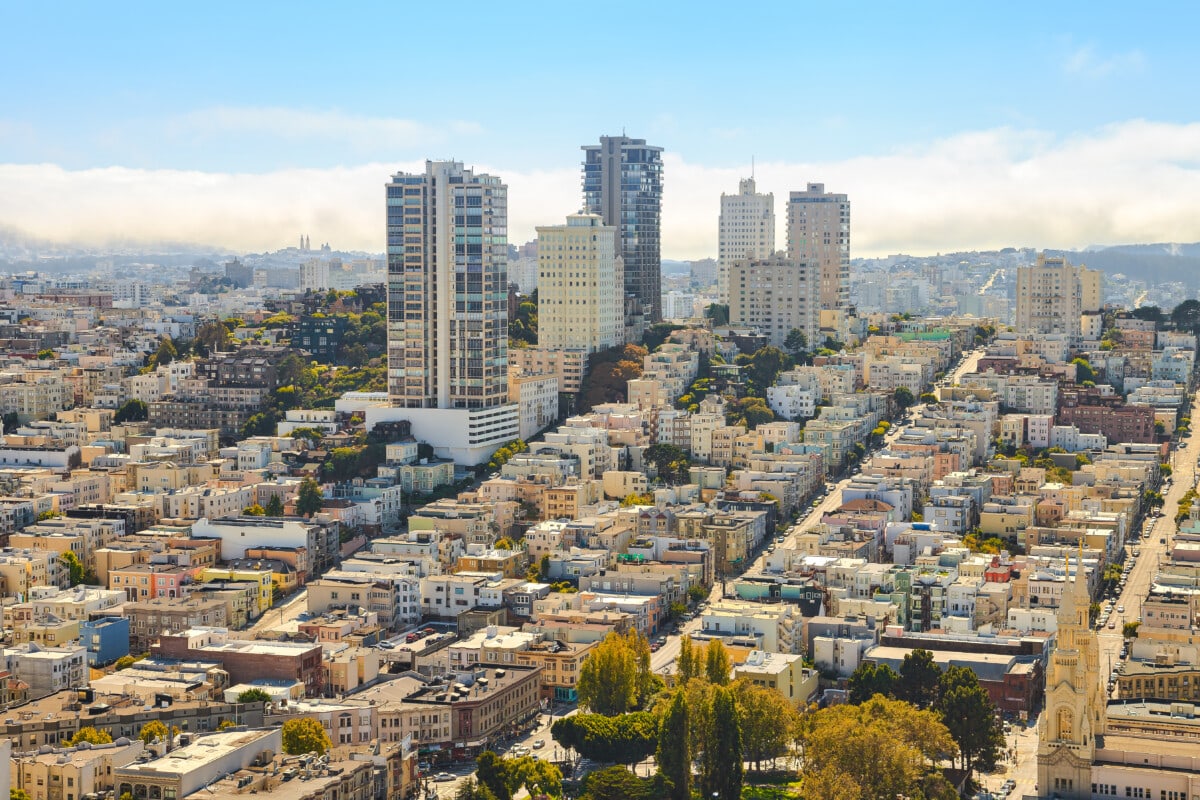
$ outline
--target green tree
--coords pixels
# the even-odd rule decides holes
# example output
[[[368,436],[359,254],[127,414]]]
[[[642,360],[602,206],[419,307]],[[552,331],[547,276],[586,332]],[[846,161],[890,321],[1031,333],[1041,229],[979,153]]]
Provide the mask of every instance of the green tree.
[[[644,458],[647,463],[653,464],[660,479],[669,484],[679,484],[688,482],[688,468],[691,462],[687,453],[675,445],[661,443],[652,445],[645,450]]]
[[[756,770],[760,770],[762,761],[775,759],[785,755],[799,721],[798,714],[790,701],[777,689],[758,685],[746,679],[739,679],[732,686],[737,706],[745,759],[754,763]]]
[[[180,731],[176,726],[169,730],[165,723],[159,720],[151,720],[143,725],[139,732],[138,737],[141,741],[148,745],[156,741],[167,741]]]
[[[281,498],[279,494],[273,494],[269,499],[264,509],[265,515],[269,517],[281,517],[284,513],[284,506]]]
[[[661,774],[649,779],[641,779],[624,766],[614,766],[592,772],[586,776],[583,782],[583,793],[580,800],[661,800],[669,794]]]
[[[714,638],[709,640],[705,650],[705,676],[710,683],[714,685],[723,686],[729,682],[731,666],[730,657],[721,639]]]
[[[490,791],[499,800],[511,800],[513,793],[519,785],[517,772],[508,761],[490,750],[482,753],[476,759],[477,768],[476,773],[477,780]]]
[[[280,417],[272,410],[252,414],[240,428],[240,435],[242,439],[250,438],[256,436],[274,436],[277,429],[277,424]]]
[[[894,390],[893,395],[897,407],[905,411],[915,403],[915,399],[911,390],[901,385]]]
[[[74,746],[82,742],[87,742],[95,745],[112,743],[113,739],[110,733],[106,731],[100,730],[92,726],[85,726],[80,728],[67,742],[68,746]]]
[[[118,424],[123,424],[127,422],[144,421],[148,418],[148,406],[144,401],[137,399],[130,399],[123,404],[114,414],[113,421]]]
[[[45,348],[47,349],[42,349],[37,352],[37,360],[48,360],[55,359],[57,356],[53,349]]]
[[[178,352],[171,337],[167,336],[162,339],[155,353],[151,358],[151,366],[155,367],[168,365],[178,358]]]
[[[1135,621],[1130,621],[1124,623],[1122,627],[1122,634],[1125,639],[1137,638],[1141,622]]]
[[[765,397],[766,389],[774,384],[779,373],[790,368],[793,364],[791,358],[779,348],[772,346],[765,346],[749,356],[740,355],[734,360],[745,368],[745,374],[747,378],[747,392],[758,397]]]
[[[114,664],[116,671],[127,669],[135,663],[145,658],[149,654],[145,653],[137,656],[131,655],[121,656]]]
[[[996,709],[986,690],[981,687],[974,672],[967,667],[951,666],[941,677],[937,707],[943,722],[958,748],[960,767],[970,775],[976,768],[990,772],[995,766],[1004,748],[1005,740]]]
[[[1151,321],[1156,323],[1156,325],[1165,321],[1166,316],[1162,309],[1154,305],[1145,305],[1134,309],[1129,313],[1133,318],[1145,321]]]
[[[323,506],[324,500],[320,485],[312,478],[305,478],[300,485],[298,495],[295,506],[297,514],[308,517],[319,512]]]
[[[906,703],[879,696],[862,703],[833,706],[808,714],[799,736],[805,757],[804,777],[806,800],[814,800],[822,795],[813,793],[809,786],[832,788],[827,797],[856,797],[862,800],[895,800],[898,796],[927,797],[922,785],[938,763],[956,753],[955,743],[935,712],[918,710]]]
[[[1094,382],[1096,379],[1096,373],[1087,360],[1081,357],[1077,357],[1070,362],[1076,366],[1076,383],[1082,383],[1086,381]]]
[[[564,747],[575,749],[584,757],[600,762],[634,764],[654,754],[658,745],[659,729],[658,717],[652,712],[631,712],[612,716],[590,713],[580,713],[557,720],[551,728],[551,736]]]
[[[468,778],[465,782],[460,785],[454,796],[454,800],[497,800],[496,796],[485,786],[479,783],[473,778]]]
[[[14,411],[3,413],[2,419],[3,431],[5,434],[14,432],[19,425],[19,417],[18,413]]]
[[[699,648],[695,646],[689,635],[683,635],[680,640],[680,649],[676,661],[676,679],[681,684],[686,684],[689,680],[700,676],[702,669]]]
[[[32,800],[31,796],[25,790],[18,787],[10,787],[10,800]]]
[[[691,800],[691,777],[692,761],[689,737],[689,726],[687,702],[684,692],[676,692],[670,706],[661,719],[656,757],[659,768],[672,785],[670,795],[671,800]]]
[[[193,345],[199,355],[207,356],[215,352],[222,352],[228,350],[232,341],[232,337],[229,328],[217,321],[210,321],[201,325],[197,330]]]
[[[890,697],[895,694],[898,675],[886,664],[880,665],[873,662],[862,662],[850,677],[848,682],[849,702],[853,704],[863,704],[877,694]]]
[[[717,800],[740,800],[743,780],[743,760],[741,728],[735,702],[731,690],[719,685],[713,692],[710,738],[704,749],[701,780],[703,798],[713,797]]]
[[[245,704],[250,703],[267,703],[271,701],[270,695],[258,688],[251,688],[240,693],[237,698],[236,702]]]
[[[85,574],[85,569],[79,557],[74,551],[66,550],[59,557],[59,561],[69,573],[69,585],[76,586],[84,582]]]
[[[943,675],[942,671],[935,662],[931,651],[921,648],[916,648],[904,656],[895,688],[895,695],[898,699],[908,702],[921,709],[927,709],[933,706],[938,697],[940,681]]]
[[[636,681],[636,660],[619,634],[611,633],[597,647],[582,664],[578,681],[579,706],[601,714],[621,714],[633,708],[637,702]]]
[[[722,327],[729,324],[729,305],[714,303],[708,306],[704,312],[704,316],[711,320],[713,327]]]
[[[784,341],[784,348],[796,363],[800,363],[807,359],[808,341],[806,334],[801,330],[793,327],[788,333]]]
[[[248,516],[257,516],[261,517],[266,515],[265,509],[259,504],[255,503],[243,509],[243,515]]]
[[[562,795],[562,774],[559,768],[554,764],[527,756],[513,760],[511,768],[515,773],[518,787],[524,787],[530,797],[539,797],[543,796],[558,797]]]
[[[738,400],[732,407],[729,420],[731,424],[744,424],[748,430],[753,430],[759,425],[774,421],[774,413],[768,406],[765,400],[760,397],[746,397]]]
[[[1182,302],[1173,309],[1170,316],[1173,324],[1178,331],[1195,331],[1200,330],[1200,301],[1190,299]]]
[[[707,599],[709,592],[707,588],[699,584],[694,584],[689,587],[687,594],[689,601],[693,603],[700,603]]]
[[[309,717],[290,719],[284,722],[281,730],[283,751],[290,755],[297,755],[309,753],[323,755],[331,748],[332,744],[326,731],[316,719]]]

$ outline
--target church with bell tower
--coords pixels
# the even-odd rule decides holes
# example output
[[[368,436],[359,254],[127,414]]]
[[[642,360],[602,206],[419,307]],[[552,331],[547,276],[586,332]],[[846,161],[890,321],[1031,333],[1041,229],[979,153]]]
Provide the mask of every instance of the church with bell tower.
[[[1096,750],[1102,747],[1107,724],[1107,700],[1099,660],[1099,645],[1096,634],[1089,624],[1090,597],[1084,572],[1081,552],[1073,579],[1064,593],[1058,614],[1057,645],[1050,658],[1046,674],[1045,711],[1039,723],[1038,768],[1038,786],[1042,797],[1055,796],[1066,799],[1091,798]]]

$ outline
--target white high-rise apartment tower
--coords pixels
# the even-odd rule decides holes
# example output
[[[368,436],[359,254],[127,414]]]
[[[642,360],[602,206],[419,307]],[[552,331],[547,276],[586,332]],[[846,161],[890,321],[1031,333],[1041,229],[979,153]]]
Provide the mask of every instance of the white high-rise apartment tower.
[[[845,309],[849,303],[850,204],[846,194],[827,193],[822,183],[809,183],[805,191],[794,191],[789,194],[787,226],[787,251],[790,259],[811,264],[817,271],[819,310]]]
[[[367,429],[380,421],[409,420],[415,436],[432,444],[436,453],[470,465],[483,462],[502,444],[518,436],[518,413],[508,399],[507,338],[507,188],[498,177],[475,173],[458,162],[427,162],[424,173],[397,173],[386,187],[388,283],[388,387],[390,406],[367,410]]]
[[[1016,319],[1016,332],[1021,335],[1040,334],[1066,334],[1075,342],[1082,337],[1081,320],[1083,314],[1100,312],[1102,303],[1101,272],[1081,266],[1073,266],[1063,256],[1048,256],[1042,252],[1036,264],[1017,268]]]
[[[729,304],[729,268],[734,261],[745,258],[766,259],[775,252],[775,222],[773,193],[757,194],[755,181],[753,177],[740,180],[738,194],[721,194],[721,200],[718,235],[718,295],[722,304]]]
[[[538,347],[553,350],[581,350],[590,353],[621,345],[624,339],[624,285],[623,262],[618,250],[617,227],[604,225],[600,215],[579,213],[567,217],[566,225],[538,226]]]

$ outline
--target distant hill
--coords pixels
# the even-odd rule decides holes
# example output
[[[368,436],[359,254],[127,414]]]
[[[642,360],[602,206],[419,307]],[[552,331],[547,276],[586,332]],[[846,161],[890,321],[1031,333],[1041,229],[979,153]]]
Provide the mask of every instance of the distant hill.
[[[1072,263],[1081,263],[1109,274],[1123,273],[1127,276],[1143,280],[1150,284],[1178,281],[1192,288],[1200,288],[1200,243],[1181,244],[1173,243],[1139,244],[1092,248],[1082,251],[1046,251],[1053,254],[1065,255]]]

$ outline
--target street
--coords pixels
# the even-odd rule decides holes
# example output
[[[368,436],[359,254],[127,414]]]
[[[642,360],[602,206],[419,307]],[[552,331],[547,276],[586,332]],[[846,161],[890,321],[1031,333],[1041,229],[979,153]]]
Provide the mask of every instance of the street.
[[[298,593],[288,600],[284,605],[268,609],[250,628],[245,631],[249,638],[257,638],[266,631],[278,631],[285,628],[307,610],[307,590],[301,589]]]

